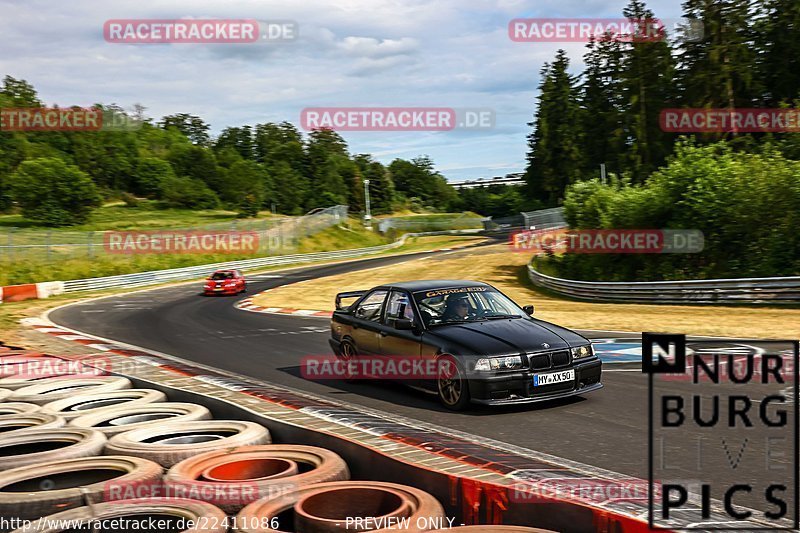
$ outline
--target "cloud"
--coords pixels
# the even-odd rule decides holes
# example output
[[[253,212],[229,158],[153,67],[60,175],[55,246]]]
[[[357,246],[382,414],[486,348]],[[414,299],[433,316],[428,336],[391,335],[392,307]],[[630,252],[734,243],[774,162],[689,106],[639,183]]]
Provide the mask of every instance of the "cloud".
[[[551,60],[562,43],[512,43],[507,36],[508,21],[517,17],[618,17],[628,0],[313,0],[289,2],[282,0],[185,0],[179,3],[154,0],[72,0],[68,2],[0,0],[0,72],[33,82],[45,102],[63,105],[89,105],[93,103],[144,104],[152,117],[181,112],[201,115],[217,133],[227,126],[287,120],[297,124],[304,107],[336,106],[493,108],[498,120],[495,129],[475,132],[399,133],[383,132],[343,133],[352,153],[372,152],[382,161],[428,153],[451,180],[503,174],[524,169],[528,125],[534,113],[540,66]],[[231,45],[129,45],[105,43],[102,31],[106,19],[224,18],[296,21],[300,36],[292,42]],[[673,0],[656,0],[647,3],[659,17],[680,17],[680,9]],[[574,72],[580,71],[584,45],[567,45]]]

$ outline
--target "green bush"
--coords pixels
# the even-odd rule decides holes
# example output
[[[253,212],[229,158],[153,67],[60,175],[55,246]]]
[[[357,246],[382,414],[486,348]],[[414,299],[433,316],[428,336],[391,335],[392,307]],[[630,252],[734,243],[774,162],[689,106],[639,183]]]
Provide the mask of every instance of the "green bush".
[[[164,180],[161,185],[161,196],[167,205],[173,207],[181,207],[197,209],[211,209],[216,208],[219,204],[219,200],[217,196],[206,184],[199,180],[183,177],[173,177]]]
[[[696,254],[602,254],[596,255],[568,254],[552,260],[561,275],[583,279],[628,280],[779,276],[800,274],[800,168],[800,162],[787,159],[776,149],[768,145],[759,153],[737,152],[723,142],[702,147],[685,141],[679,144],[673,157],[642,186],[631,186],[624,180],[614,180],[609,184],[602,184],[595,180],[576,184],[568,190],[565,200],[565,215],[572,228],[583,229],[696,229],[704,232],[705,250]]]
[[[172,168],[168,162],[157,158],[141,158],[134,169],[133,182],[134,192],[148,198],[154,198],[158,197],[162,190],[162,184],[165,180],[176,177]]]
[[[23,162],[9,180],[11,196],[18,204],[24,217],[48,226],[63,226],[79,224],[86,221],[94,208],[100,205],[101,199],[96,186],[89,176],[75,166],[66,164],[63,160],[56,158],[38,158]]]
[[[122,192],[121,198],[127,207],[133,207],[131,208],[139,207],[139,199],[135,196],[126,192]]]

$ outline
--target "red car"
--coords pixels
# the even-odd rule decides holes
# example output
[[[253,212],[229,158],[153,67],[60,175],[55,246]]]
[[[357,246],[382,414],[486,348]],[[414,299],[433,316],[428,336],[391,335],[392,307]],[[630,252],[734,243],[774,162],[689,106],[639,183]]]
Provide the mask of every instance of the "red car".
[[[211,275],[206,281],[204,287],[204,295],[235,295],[246,291],[246,282],[244,277],[240,271],[236,270],[218,270]]]

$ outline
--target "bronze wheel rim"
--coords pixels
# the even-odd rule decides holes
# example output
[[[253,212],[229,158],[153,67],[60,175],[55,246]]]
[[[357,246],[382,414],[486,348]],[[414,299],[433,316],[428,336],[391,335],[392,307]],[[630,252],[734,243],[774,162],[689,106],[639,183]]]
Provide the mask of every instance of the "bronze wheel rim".
[[[439,369],[439,376],[437,381],[439,396],[447,405],[456,405],[460,400],[463,393],[463,382],[458,366],[452,363],[448,366],[452,369],[449,373],[445,373],[444,369]]]

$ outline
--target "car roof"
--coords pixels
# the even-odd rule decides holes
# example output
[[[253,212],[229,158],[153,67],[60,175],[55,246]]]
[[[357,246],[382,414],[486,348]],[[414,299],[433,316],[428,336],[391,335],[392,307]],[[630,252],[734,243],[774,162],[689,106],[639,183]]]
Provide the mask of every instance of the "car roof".
[[[408,281],[384,284],[375,288],[394,288],[407,290],[411,292],[460,287],[491,287],[486,283],[467,280],[419,280],[417,281]]]

